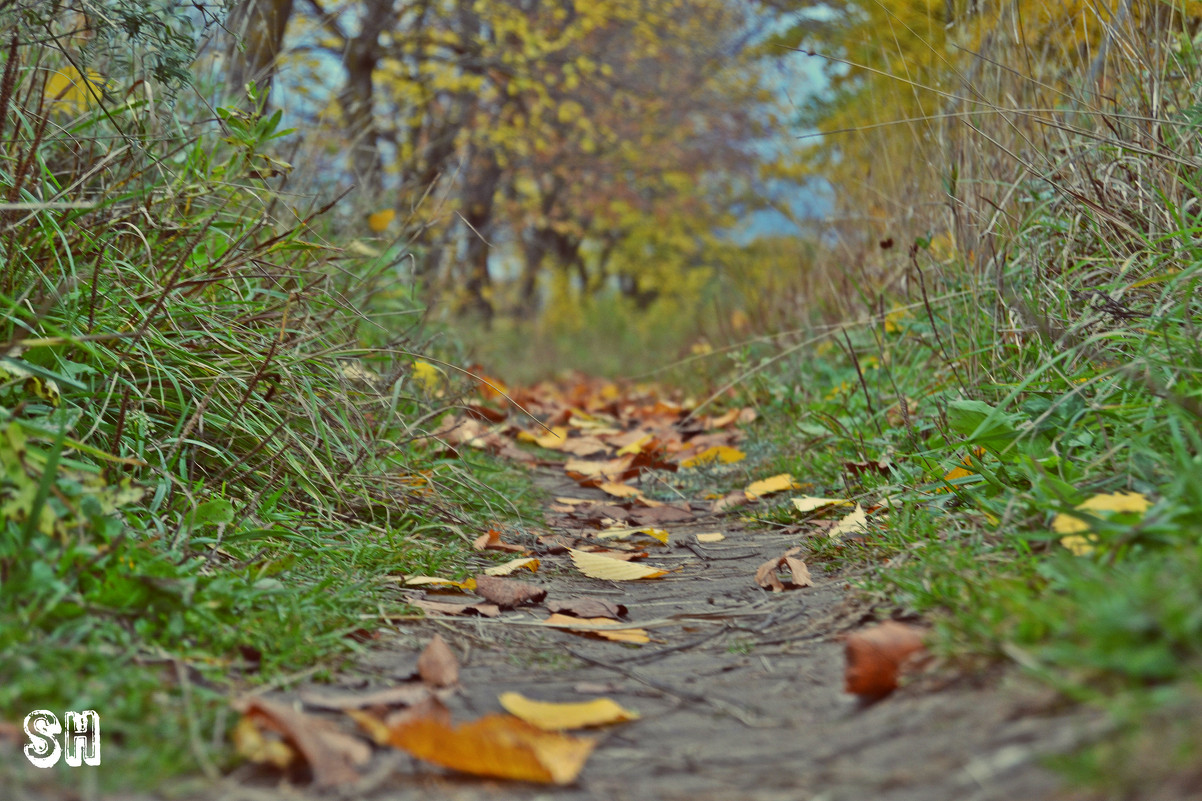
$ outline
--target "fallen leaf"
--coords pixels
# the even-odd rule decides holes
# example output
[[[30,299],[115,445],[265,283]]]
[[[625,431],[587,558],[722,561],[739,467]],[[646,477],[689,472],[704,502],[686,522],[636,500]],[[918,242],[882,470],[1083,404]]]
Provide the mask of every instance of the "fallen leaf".
[[[491,576],[483,574],[479,574],[475,577],[477,594],[496,604],[503,609],[513,608],[522,604],[540,602],[546,595],[546,590],[535,585],[515,580]]]
[[[696,517],[692,511],[679,508],[679,507],[665,504],[660,506],[632,511],[628,514],[635,522],[644,525],[649,525],[690,521]]]
[[[893,621],[888,621],[877,626],[854,633],[848,636],[845,642],[846,666],[844,691],[868,697],[881,697],[891,692],[897,687],[899,673],[907,661],[926,651],[923,642],[925,633],[923,629]]]
[[[583,574],[592,578],[621,581],[656,578],[667,574],[667,570],[659,569],[644,565],[621,561],[575,549],[567,549],[574,564]]]
[[[697,541],[703,543],[711,543],[723,541],[725,539],[725,535],[720,532],[713,532],[711,533],[705,533],[697,534],[696,537]]]
[[[495,529],[489,529],[485,534],[476,539],[473,543],[473,550],[497,550],[524,554],[529,553],[529,550],[523,546],[505,542],[501,540],[501,532]]]
[[[489,603],[475,603],[465,604],[437,602],[424,599],[409,601],[427,614],[435,613],[454,616],[469,615],[477,615],[482,617],[491,618],[499,616],[501,610],[497,605]]]
[[[457,659],[449,647],[440,635],[436,634],[428,644],[419,657],[417,664],[418,674],[426,685],[436,688],[449,687],[458,683],[459,673],[459,665]]]
[[[452,589],[465,592],[474,591],[476,586],[474,579],[470,578],[462,582],[458,582],[453,580],[440,577],[428,576],[412,576],[404,579],[403,583],[407,586],[431,586],[437,589]]]
[[[540,622],[544,625],[567,630],[573,633],[620,642],[641,644],[650,642],[649,633],[643,628],[613,628],[614,621],[608,617],[588,618],[578,618],[562,614],[554,614]]]
[[[734,491],[715,501],[712,507],[712,512],[716,514],[747,504],[750,500],[745,491]]]
[[[624,605],[603,599],[590,597],[582,597],[564,600],[551,600],[546,603],[546,607],[550,613],[560,613],[580,618],[610,618],[616,620],[626,615],[628,610]]]
[[[652,435],[646,434],[620,448],[617,452],[617,456],[624,456],[630,454],[637,454],[642,452],[646,449],[655,447],[657,443],[656,438]]]
[[[625,539],[637,534],[642,534],[667,546],[670,536],[668,531],[647,526],[632,527],[614,528],[603,530],[594,536],[598,539]]]
[[[828,531],[828,536],[834,540],[848,534],[861,534],[867,532],[867,514],[858,502],[854,511],[839,520],[837,524]]]
[[[517,692],[505,692],[498,697],[501,706],[509,713],[543,730],[552,731],[599,726],[639,719],[640,715],[623,707],[610,698],[599,698],[586,702],[563,703],[539,701],[528,698]]]
[[[535,557],[527,557],[518,559],[488,568],[484,570],[485,574],[491,576],[504,576],[509,575],[520,569],[526,569],[536,573],[540,565],[540,560]]]
[[[734,463],[742,460],[747,456],[744,452],[729,446],[720,445],[710,447],[680,462],[681,467],[689,468],[707,464],[725,464]]]
[[[745,488],[744,493],[750,501],[766,495],[788,490],[800,489],[801,485],[794,480],[791,475],[786,473],[753,482]]]
[[[356,768],[370,760],[370,749],[365,743],[332,728],[327,721],[302,713],[283,703],[260,697],[253,697],[238,704],[244,716],[252,719],[258,731],[269,729],[281,735],[291,748],[298,752],[309,767],[315,786],[326,788],[353,783],[360,777]],[[242,736],[249,736],[245,729]]]
[[[796,558],[795,554],[799,553],[801,549],[796,547],[787,551],[782,555],[760,565],[755,574],[755,580],[760,586],[775,592],[782,592],[787,588],[776,573],[780,568],[785,567],[789,569],[792,579],[791,585],[797,588],[814,586],[807,566],[803,560]]]
[[[1107,494],[1098,494],[1077,505],[1075,509],[1088,513],[1119,514],[1132,514],[1141,515],[1151,506],[1151,502],[1142,493],[1122,492]],[[1091,530],[1087,521],[1070,513],[1059,513],[1053,518],[1052,525],[1054,532],[1061,534],[1078,534]]]
[[[809,496],[798,497],[790,500],[796,511],[803,514],[827,507],[832,506],[850,506],[853,502],[842,499],[824,498]]]
[[[465,773],[496,778],[563,785],[573,783],[596,744],[594,740],[546,732],[511,715],[490,715],[457,727],[433,718],[417,719],[394,729],[391,741],[394,745],[423,760]]]
[[[597,485],[597,488],[612,496],[620,498],[636,497],[641,496],[641,491],[634,487],[628,485],[615,482],[603,482]]]
[[[610,482],[620,482],[637,474],[638,470],[632,468],[633,457],[629,455],[605,461],[594,461],[576,458],[567,460],[563,467],[565,473],[582,484]]]
[[[1096,549],[1099,540],[1096,534],[1090,534],[1086,535],[1071,535],[1060,538],[1061,545],[1067,549],[1075,556],[1087,556],[1093,553]]]
[[[235,753],[240,757],[256,764],[272,766],[280,770],[288,768],[297,759],[297,753],[276,730],[263,730],[254,717],[243,716],[236,724],[231,734]]]

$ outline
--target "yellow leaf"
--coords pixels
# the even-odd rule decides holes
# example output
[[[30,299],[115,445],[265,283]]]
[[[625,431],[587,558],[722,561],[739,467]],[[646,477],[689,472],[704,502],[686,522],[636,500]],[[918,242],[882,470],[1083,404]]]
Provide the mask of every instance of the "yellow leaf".
[[[86,77],[72,66],[66,66],[60,70],[50,73],[45,86],[45,95],[47,99],[57,103],[59,107],[72,113],[79,113],[93,107],[103,95],[106,80],[98,73],[89,69]]]
[[[1062,537],[1060,543],[1076,556],[1086,556],[1092,554],[1095,550],[1098,540],[1097,535],[1092,534],[1085,536],[1075,534],[1068,536]]]
[[[544,702],[531,699],[516,692],[501,693],[498,700],[504,709],[519,718],[541,729],[550,731],[599,726],[638,719],[639,714],[623,707],[610,698],[598,698],[588,702],[568,703]]]
[[[540,565],[539,559],[534,557],[528,557],[518,559],[488,568],[483,571],[486,575],[495,576],[502,576],[509,575],[520,569],[526,569],[536,573]]]
[[[725,540],[725,534],[718,532],[714,532],[712,533],[704,533],[695,535],[698,542],[707,543],[719,542]]]
[[[367,220],[370,230],[375,233],[381,233],[385,231],[396,216],[395,209],[387,208],[368,215]]]
[[[623,581],[656,578],[665,575],[668,571],[631,562],[617,560],[584,551],[568,549],[569,553],[574,564],[584,575],[598,579]]]
[[[1075,508],[1082,511],[1093,513],[1097,512],[1120,514],[1128,513],[1141,514],[1151,506],[1151,502],[1142,494],[1136,493],[1117,492],[1117,493],[1096,495],[1079,504]],[[1069,513],[1061,513],[1056,515],[1052,522],[1053,530],[1061,534],[1074,534],[1089,530],[1090,526],[1086,521]]]
[[[418,360],[413,364],[413,375],[416,382],[422,386],[425,391],[429,392],[433,392],[439,389],[445,380],[445,376],[441,368],[426,361]]]
[[[609,495],[621,498],[638,496],[642,494],[639,489],[625,484],[614,482],[602,482],[596,487]]]
[[[846,534],[855,533],[863,533],[867,531],[867,515],[860,504],[857,503],[854,511],[844,517],[828,532],[828,536],[833,539],[839,538]]]
[[[617,451],[615,455],[622,456],[629,454],[637,454],[642,452],[643,448],[656,440],[653,435],[648,434],[628,444]]]
[[[408,586],[420,586],[433,585],[437,587],[453,587],[467,592],[474,591],[476,587],[475,579],[469,578],[461,583],[453,580],[440,577],[428,576],[413,576],[405,579],[404,584]]]
[[[639,644],[650,642],[650,637],[646,630],[641,628],[615,628],[613,619],[601,617],[595,618],[579,618],[560,613],[556,613],[540,622],[544,625],[568,630],[572,632],[619,642]]]
[[[800,513],[806,513],[820,509],[829,506],[844,506],[853,505],[850,501],[841,499],[823,498],[811,496],[805,496],[798,498],[793,498],[791,502],[796,510]]]
[[[395,728],[391,743],[420,759],[469,774],[521,781],[566,785],[574,781],[596,744],[594,740],[547,732],[510,715],[489,715],[456,728],[433,718],[422,718]]]
[[[786,473],[777,475],[769,478],[753,482],[744,489],[745,495],[752,500],[768,494],[795,489],[800,489],[801,485],[795,481],[791,475]]]
[[[595,535],[596,539],[625,539],[635,534],[643,534],[667,546],[670,534],[665,530],[646,526],[644,527],[630,527],[606,529]]]
[[[745,453],[735,448],[728,446],[718,445],[706,449],[697,454],[682,461],[680,465],[687,468],[709,463],[715,463],[726,464],[740,461],[746,457]]]

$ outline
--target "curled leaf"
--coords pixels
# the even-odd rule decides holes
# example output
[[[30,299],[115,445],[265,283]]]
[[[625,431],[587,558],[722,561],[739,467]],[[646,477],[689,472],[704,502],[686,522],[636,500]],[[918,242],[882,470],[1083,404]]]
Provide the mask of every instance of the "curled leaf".
[[[585,575],[596,579],[623,581],[656,578],[665,575],[668,571],[630,562],[623,561],[571,548],[568,551],[575,566]]]
[[[782,592],[787,588],[777,574],[778,570],[783,567],[787,568],[790,572],[792,580],[791,585],[796,588],[814,586],[806,563],[795,556],[802,549],[795,547],[776,558],[763,563],[757,570],[755,577],[757,584],[774,592]]]
[[[628,710],[609,698],[598,698],[588,702],[562,703],[539,701],[528,698],[517,692],[501,693],[498,699],[502,707],[511,714],[541,729],[551,731],[599,726],[639,719],[638,713]]]

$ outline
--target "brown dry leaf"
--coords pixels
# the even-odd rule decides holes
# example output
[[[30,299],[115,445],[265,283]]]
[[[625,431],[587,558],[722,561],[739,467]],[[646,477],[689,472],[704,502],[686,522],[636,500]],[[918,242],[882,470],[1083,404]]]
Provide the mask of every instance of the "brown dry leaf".
[[[586,702],[563,703],[539,701],[528,698],[517,692],[501,693],[498,699],[502,707],[511,714],[543,730],[550,731],[601,726],[638,719],[641,715],[623,707],[610,698],[599,698]]]
[[[542,600],[546,595],[546,589],[525,582],[481,574],[475,577],[477,594],[496,604],[503,609],[509,609],[525,603],[536,603]]]
[[[621,581],[657,578],[667,574],[667,570],[659,569],[644,565],[627,562],[575,549],[568,549],[574,565],[584,574],[592,578]]]
[[[867,514],[858,502],[853,512],[840,519],[836,525],[828,531],[828,536],[833,539],[837,539],[849,534],[863,534],[867,532]]]
[[[495,529],[489,529],[485,534],[476,539],[473,543],[473,550],[497,550],[524,554],[529,553],[529,550],[523,546],[501,541],[501,532]]]
[[[649,554],[645,551],[641,550],[635,545],[623,543],[615,543],[613,549],[587,544],[580,546],[579,550],[621,561],[629,561],[646,558]],[[626,548],[630,550],[615,550],[618,548]]]
[[[926,651],[923,642],[925,633],[924,629],[892,621],[888,621],[877,626],[854,633],[848,636],[845,642],[846,666],[844,691],[868,697],[881,697],[891,692],[897,687],[899,674],[905,664],[912,659],[916,659]]]
[[[490,715],[457,727],[432,718],[413,720],[393,730],[391,743],[416,757],[461,772],[494,778],[562,785],[573,783],[596,744],[594,740],[546,732],[511,715]]]
[[[682,522],[694,520],[696,516],[691,510],[682,509],[676,506],[665,504],[656,507],[632,510],[628,516],[638,524],[646,526],[676,522]]]
[[[716,500],[712,507],[712,512],[716,514],[747,504],[750,500],[744,491],[734,491],[723,497]]]
[[[514,560],[485,569],[484,574],[491,576],[504,576],[509,575],[520,569],[526,569],[532,572],[537,572],[541,564],[539,559],[535,557],[528,557]]]
[[[567,630],[573,633],[620,642],[641,644],[650,642],[649,633],[643,628],[613,628],[613,620],[605,617],[591,618],[578,618],[562,614],[554,614],[542,621],[544,625]]]
[[[239,704],[245,717],[251,718],[259,731],[270,730],[279,733],[308,765],[316,786],[325,788],[353,783],[360,777],[356,768],[370,761],[370,748],[362,741],[344,734],[331,727],[328,722],[302,713],[285,704],[260,697],[254,697]]]
[[[603,442],[595,437],[585,436],[564,439],[555,449],[578,457],[584,458],[610,452],[611,448]]]
[[[436,634],[428,644],[419,657],[417,664],[417,670],[422,682],[431,687],[438,688],[453,686],[458,683],[459,675],[459,666],[457,658],[440,635]]]
[[[563,467],[564,472],[580,483],[584,484],[591,483],[595,484],[605,482],[620,482],[635,475],[638,471],[631,467],[634,457],[630,455],[603,461],[594,461],[575,458],[567,460]]]
[[[581,597],[564,600],[551,600],[546,603],[546,607],[550,613],[559,613],[580,618],[610,618],[616,620],[627,615],[627,606],[603,599],[590,597]]]
[[[795,556],[802,549],[795,547],[776,558],[762,564],[756,571],[755,578],[758,585],[774,592],[783,592],[787,587],[776,574],[781,567],[787,567],[790,571],[792,579],[790,586],[796,588],[814,586],[808,568],[803,560],[799,559]]]

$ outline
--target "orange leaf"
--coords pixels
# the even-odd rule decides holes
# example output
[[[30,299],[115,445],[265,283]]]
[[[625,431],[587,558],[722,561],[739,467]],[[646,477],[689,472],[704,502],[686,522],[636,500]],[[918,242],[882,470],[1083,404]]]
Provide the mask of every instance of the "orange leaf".
[[[513,716],[490,715],[457,727],[452,727],[444,722],[427,718],[415,720],[393,730],[391,743],[416,757],[442,766],[470,774],[512,780],[565,785],[574,781],[596,744],[594,740],[544,731]]]
[[[925,652],[923,629],[889,620],[877,626],[849,635],[845,642],[846,661],[845,686],[846,692],[871,697],[880,697],[892,692],[897,686],[899,673],[905,663],[916,655]]]

